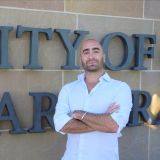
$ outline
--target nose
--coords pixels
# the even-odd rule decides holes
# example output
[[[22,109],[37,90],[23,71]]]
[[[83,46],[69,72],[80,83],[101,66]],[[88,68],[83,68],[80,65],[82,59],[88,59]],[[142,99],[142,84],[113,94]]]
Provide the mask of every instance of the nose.
[[[88,56],[89,59],[92,59],[93,57],[93,55],[91,51]]]

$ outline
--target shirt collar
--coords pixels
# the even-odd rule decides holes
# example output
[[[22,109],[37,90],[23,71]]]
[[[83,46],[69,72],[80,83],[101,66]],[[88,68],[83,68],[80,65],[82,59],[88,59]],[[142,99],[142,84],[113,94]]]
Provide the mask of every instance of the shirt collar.
[[[110,81],[110,79],[111,79],[109,75],[105,72],[99,79],[100,81],[105,80],[106,81]],[[78,80],[84,80],[85,74],[83,73],[78,75]]]
[[[105,72],[100,78],[100,80],[110,81],[111,79],[109,75]]]

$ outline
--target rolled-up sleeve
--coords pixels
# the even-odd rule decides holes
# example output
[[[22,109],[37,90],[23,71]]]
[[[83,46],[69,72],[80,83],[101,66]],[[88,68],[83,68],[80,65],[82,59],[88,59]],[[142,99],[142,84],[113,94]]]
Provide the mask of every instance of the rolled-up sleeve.
[[[61,133],[64,134],[65,134],[64,132],[60,132],[60,131],[64,126],[66,123],[72,119],[68,114],[70,113],[70,110],[68,102],[68,91],[66,86],[64,86],[61,90],[58,97],[58,101],[56,105],[55,113],[53,118],[54,120],[55,129],[56,131]]]
[[[115,99],[115,101],[120,107],[119,111],[117,112],[112,113],[111,116],[115,121],[118,125],[119,127],[117,133],[120,133],[121,131],[126,125],[129,119],[130,112],[132,107],[132,96],[130,87],[125,83],[123,82],[119,88],[118,89]]]

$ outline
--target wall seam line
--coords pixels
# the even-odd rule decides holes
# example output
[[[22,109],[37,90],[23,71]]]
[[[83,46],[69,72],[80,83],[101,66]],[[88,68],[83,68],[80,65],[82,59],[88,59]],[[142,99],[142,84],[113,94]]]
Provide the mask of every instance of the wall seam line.
[[[154,34],[154,30],[155,22],[153,20],[152,29],[152,34]],[[153,58],[151,58],[151,70],[153,70]]]
[[[76,31],[78,28],[78,21],[79,15],[76,14]]]
[[[62,71],[62,86],[61,89],[64,85],[64,71]]]
[[[148,140],[148,160],[150,160],[150,127],[149,127]]]
[[[142,71],[140,71],[140,86],[139,87],[141,91],[142,86],[141,85],[142,77],[141,73],[142,75]]]
[[[64,1],[64,12],[66,12],[66,4],[65,0]]]
[[[0,6],[1,9],[8,9],[19,10],[34,11],[47,12],[54,13],[67,14],[71,14],[76,15],[74,14],[89,16],[94,16],[113,18],[121,18],[128,19],[143,20],[147,20],[145,21],[150,20],[148,21],[153,20],[160,21],[160,19],[145,18],[141,17],[143,18],[136,17],[132,17],[120,16],[116,16],[99,14],[98,15],[96,14],[80,13],[76,12],[72,12],[64,11],[66,12],[60,11],[50,10],[38,9],[22,8],[12,7]]]
[[[145,6],[145,0],[143,0],[143,16],[142,16],[144,20],[144,18]]]
[[[44,70],[40,70],[36,69],[38,70],[33,70],[19,69],[0,69],[0,71],[5,71],[5,70],[9,72],[10,71],[15,71],[19,72],[17,71],[22,72],[20,71],[31,72],[29,71],[34,72],[50,72],[50,71],[54,72],[58,72],[59,70],[59,72],[64,71],[71,71],[75,72],[79,71],[83,71],[83,69],[68,70],[64,70],[60,69],[51,70],[47,69],[49,70],[45,69]],[[148,69],[150,70],[141,70],[139,71],[148,72],[160,72],[160,70],[152,70]],[[119,72],[126,72],[131,71],[131,72],[133,71],[129,69],[127,70],[128,69],[124,70],[120,70]],[[111,71],[113,70],[108,70],[104,69],[107,71]],[[135,71],[137,70],[132,70]]]

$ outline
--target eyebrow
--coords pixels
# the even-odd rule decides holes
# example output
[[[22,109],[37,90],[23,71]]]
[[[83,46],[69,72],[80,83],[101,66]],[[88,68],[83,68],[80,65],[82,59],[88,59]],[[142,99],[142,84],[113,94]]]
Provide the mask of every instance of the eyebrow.
[[[91,50],[99,50],[101,49],[96,47]]]
[[[83,52],[90,50],[88,49],[84,49]]]
[[[96,48],[92,48],[92,50],[100,50],[100,48],[94,47]],[[87,48],[88,49],[84,49],[83,52],[90,50]]]

